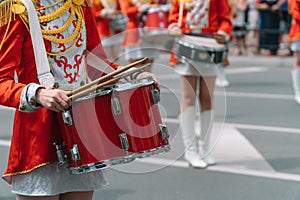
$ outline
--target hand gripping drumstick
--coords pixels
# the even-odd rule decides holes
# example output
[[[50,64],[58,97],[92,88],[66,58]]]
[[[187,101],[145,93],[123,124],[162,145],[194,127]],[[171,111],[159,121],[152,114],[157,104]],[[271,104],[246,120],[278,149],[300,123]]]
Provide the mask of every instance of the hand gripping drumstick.
[[[87,84],[72,91],[71,92],[68,96],[74,95],[82,91],[91,86],[102,82],[105,81],[113,76],[114,76],[129,69],[130,68],[135,66],[136,65],[140,64],[144,62],[149,58],[146,57],[144,58],[139,60],[135,62],[129,64],[108,74]]]
[[[72,100],[73,100],[83,96],[100,88],[114,83],[120,79],[124,78],[133,74],[136,72],[140,71],[145,68],[149,67],[150,63],[149,63],[142,66],[125,73],[111,79],[101,83],[95,86],[84,90],[80,92],[75,93],[77,94],[72,94],[72,95],[68,97]]]

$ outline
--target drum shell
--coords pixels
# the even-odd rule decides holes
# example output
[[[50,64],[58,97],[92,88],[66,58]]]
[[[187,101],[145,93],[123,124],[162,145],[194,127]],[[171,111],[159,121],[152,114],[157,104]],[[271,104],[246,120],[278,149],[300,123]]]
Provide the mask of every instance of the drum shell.
[[[208,46],[205,46],[205,44],[199,44],[195,41],[188,42],[184,40],[179,39],[176,43],[175,48],[175,53],[179,58],[186,59],[198,62],[211,63],[216,63],[214,64],[222,63],[224,59],[225,55],[225,46],[223,47],[216,47],[216,48]]]
[[[129,90],[115,90],[118,86],[118,84],[108,87],[113,90],[105,95],[93,94],[88,98],[84,98],[74,102],[70,110],[70,113],[73,120],[73,125],[65,125],[61,112],[58,116],[59,125],[62,131],[62,136],[64,145],[63,147],[69,162],[69,167],[72,173],[83,173],[99,169],[118,164],[131,162],[137,158],[150,156],[144,152],[163,147],[168,145],[168,140],[162,136],[159,126],[162,122],[157,105],[154,105],[151,95],[152,90],[156,87],[152,84],[147,85],[139,86],[133,84]],[[125,150],[121,141],[120,136],[125,134],[128,142],[129,148]],[[73,160],[72,150],[75,145],[78,149],[80,160]],[[116,99],[118,99],[121,113],[117,112],[115,106]]]

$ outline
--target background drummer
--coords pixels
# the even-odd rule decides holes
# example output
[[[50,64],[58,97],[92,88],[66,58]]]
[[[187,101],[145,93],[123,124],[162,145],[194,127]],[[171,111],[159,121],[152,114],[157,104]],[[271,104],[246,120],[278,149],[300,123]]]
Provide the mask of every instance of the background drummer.
[[[99,33],[101,40],[103,46],[106,52],[107,56],[110,61],[115,61],[118,59],[120,51],[124,38],[124,32],[128,21],[127,17],[123,14],[121,12],[118,0],[92,0],[92,8],[93,14],[95,18],[97,29]],[[114,27],[111,21],[113,20],[119,20],[118,24],[124,24],[124,28],[122,27]]]
[[[152,7],[156,7],[160,5],[159,1],[149,0],[120,0],[121,11],[128,16],[128,24],[126,30],[124,42],[123,44],[125,49],[125,59],[131,63],[144,57],[148,57],[149,58],[147,62],[152,64],[155,58],[159,56],[159,50],[155,46],[148,42],[144,41],[141,37],[142,32],[141,17]],[[146,70],[151,71],[151,66]]]
[[[213,62],[210,67],[201,67],[201,63],[195,63],[198,69],[193,73],[178,72],[179,66],[185,65],[184,67],[189,68],[193,66],[188,62],[186,63],[174,62],[174,53],[171,61],[172,61],[177,72],[182,75],[180,79],[181,82],[182,95],[180,117],[181,115],[182,136],[185,147],[185,154],[184,156],[191,166],[197,168],[204,168],[210,165],[216,164],[215,160],[209,155],[209,143],[213,121],[214,121],[213,102],[213,96],[217,72],[217,68]],[[169,16],[169,29],[171,34],[180,36],[184,33],[205,34],[212,34],[218,43],[224,44],[229,40],[231,32],[233,28],[231,21],[230,14],[231,9],[227,0],[172,0],[172,4]],[[199,137],[196,137],[195,128],[196,105],[195,104],[197,97],[199,98],[200,116],[200,123],[199,121],[200,130]]]

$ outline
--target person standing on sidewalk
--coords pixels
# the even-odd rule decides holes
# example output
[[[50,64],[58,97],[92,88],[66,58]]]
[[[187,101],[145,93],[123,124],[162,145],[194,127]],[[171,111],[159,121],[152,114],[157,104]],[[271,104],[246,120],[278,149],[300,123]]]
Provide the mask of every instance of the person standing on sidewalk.
[[[177,61],[175,63],[176,54],[171,54],[170,64],[175,64],[173,68],[182,76],[180,77],[182,95],[180,115],[181,119],[182,136],[185,149],[185,158],[192,167],[197,168],[205,168],[209,165],[217,164],[213,157],[209,155],[209,148],[210,138],[212,131],[212,126],[214,121],[213,102],[213,97],[217,72],[217,67],[213,62],[207,63],[196,62],[192,64],[189,62],[182,63]],[[233,28],[230,14],[231,10],[228,0],[172,0],[172,3],[169,15],[169,30],[172,35],[182,36],[182,33],[205,34],[213,36],[218,43],[225,44],[230,39],[230,35]],[[196,102],[198,102],[200,107],[200,133],[198,138],[196,135],[195,127],[196,113]],[[193,65],[198,66],[196,70]],[[199,99],[199,101],[197,101],[197,94]],[[193,22],[191,26],[190,22]]]
[[[288,0],[288,4],[292,18],[292,22],[288,36],[291,43],[291,50],[293,51],[294,61],[292,72],[291,71],[292,76],[292,80],[296,102],[300,105],[300,1],[292,0]]]

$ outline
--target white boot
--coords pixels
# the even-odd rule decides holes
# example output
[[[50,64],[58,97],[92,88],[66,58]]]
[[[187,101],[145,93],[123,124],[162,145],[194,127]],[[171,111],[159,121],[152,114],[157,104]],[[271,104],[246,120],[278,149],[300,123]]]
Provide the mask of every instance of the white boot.
[[[184,154],[185,159],[189,162],[190,166],[194,167],[195,168],[205,168],[207,167],[207,163],[202,160],[198,154],[198,149],[197,138],[195,132],[194,126],[195,120],[196,110],[194,106],[189,106],[191,107],[187,107],[185,111],[181,114],[181,122],[182,134],[183,142],[185,149],[185,156]]]
[[[300,67],[297,67],[296,69],[292,71],[292,81],[295,95],[295,99],[299,105],[300,103]]]
[[[214,120],[214,115],[213,110],[208,110],[200,113],[200,120],[201,126],[200,124],[201,129],[201,133],[199,139],[199,153],[202,158],[203,156],[203,160],[209,165],[215,165],[216,163],[216,162],[212,156],[210,154],[210,141],[212,132],[212,128]]]
[[[224,68],[221,64],[218,64],[217,67],[218,71],[216,80],[215,85],[219,87],[228,87],[229,85],[229,81],[227,79]]]

